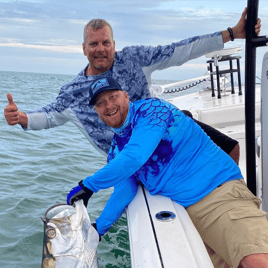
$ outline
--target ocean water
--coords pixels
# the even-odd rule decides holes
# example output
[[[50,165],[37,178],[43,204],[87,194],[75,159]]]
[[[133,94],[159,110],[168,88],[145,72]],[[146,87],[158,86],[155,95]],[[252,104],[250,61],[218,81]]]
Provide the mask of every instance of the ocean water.
[[[20,126],[9,126],[6,122],[4,116],[4,109],[8,103],[5,95],[10,92],[20,111],[24,111],[37,109],[55,100],[62,85],[72,80],[74,76],[66,75],[8,72],[0,72],[0,107],[1,111],[0,120],[0,240],[0,268],[32,268],[41,267],[43,244],[43,223],[41,219],[49,207],[56,204],[66,202],[66,195],[71,188],[75,186],[77,182],[92,174],[105,165],[106,159],[95,150],[75,126],[71,123],[52,129],[37,131],[23,131]],[[130,260],[130,250],[127,226],[126,215],[124,214],[102,239],[98,247],[99,267],[114,268],[131,267]],[[99,216],[113,189],[107,189],[93,195],[89,202],[88,210],[92,223]],[[174,81],[153,80],[153,84],[166,84]],[[190,92],[198,91],[199,87],[195,87]],[[187,93],[183,92],[178,95]]]

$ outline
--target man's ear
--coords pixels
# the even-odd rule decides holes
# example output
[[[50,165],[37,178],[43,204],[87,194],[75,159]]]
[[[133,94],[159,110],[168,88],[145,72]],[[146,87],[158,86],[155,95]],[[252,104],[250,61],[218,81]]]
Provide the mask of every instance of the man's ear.
[[[86,50],[85,43],[82,43],[83,52],[86,57],[87,55]]]
[[[123,91],[124,96],[129,100],[129,97],[126,91]]]

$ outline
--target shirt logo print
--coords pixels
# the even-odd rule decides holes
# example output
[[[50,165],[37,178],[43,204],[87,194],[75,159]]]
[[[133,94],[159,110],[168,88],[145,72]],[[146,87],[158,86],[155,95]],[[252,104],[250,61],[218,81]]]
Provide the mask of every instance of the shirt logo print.
[[[92,88],[92,92],[94,95],[96,91],[101,88],[107,86],[109,86],[109,84],[106,78],[101,78],[103,79],[100,79],[94,83],[93,83],[91,87]]]

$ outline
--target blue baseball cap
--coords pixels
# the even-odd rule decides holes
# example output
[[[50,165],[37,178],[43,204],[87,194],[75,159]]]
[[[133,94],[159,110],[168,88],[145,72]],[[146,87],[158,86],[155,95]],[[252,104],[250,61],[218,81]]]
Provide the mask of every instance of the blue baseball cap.
[[[100,78],[94,81],[91,85],[89,89],[89,93],[91,97],[91,99],[89,103],[90,105],[94,105],[95,104],[97,95],[102,92],[106,90],[122,90],[122,89],[118,82],[112,78],[110,77],[106,77],[104,78]]]

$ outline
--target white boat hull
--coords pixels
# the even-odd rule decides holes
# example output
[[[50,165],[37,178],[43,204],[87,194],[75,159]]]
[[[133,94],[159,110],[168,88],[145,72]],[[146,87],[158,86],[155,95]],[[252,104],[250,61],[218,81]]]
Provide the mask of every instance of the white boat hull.
[[[262,177],[262,182],[263,186],[262,191],[263,196],[262,197],[262,201],[263,201],[262,205],[263,210],[268,211],[268,180],[267,182],[268,174],[268,134],[267,136],[268,130],[268,51],[264,56],[263,62],[262,75],[262,85],[261,100],[262,104],[261,115],[262,125],[261,142],[261,146],[262,148],[259,160],[259,166],[261,163],[262,167],[263,168],[259,168],[258,173],[259,177]]]

